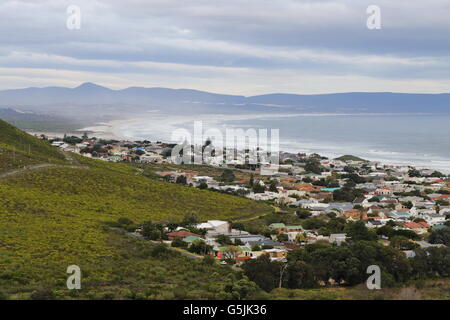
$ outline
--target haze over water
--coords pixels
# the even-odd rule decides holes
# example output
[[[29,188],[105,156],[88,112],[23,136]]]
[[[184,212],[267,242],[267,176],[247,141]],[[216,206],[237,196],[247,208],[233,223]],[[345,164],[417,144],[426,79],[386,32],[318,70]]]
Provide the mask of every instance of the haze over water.
[[[165,125],[154,125],[151,121],[133,122],[119,128],[119,131],[136,138],[158,139],[168,141],[174,128],[185,128],[192,131],[194,120],[203,120],[204,128],[217,127],[225,132],[225,128],[280,129],[280,150],[294,152],[318,153],[330,157],[335,157],[345,154],[352,154],[370,160],[383,162],[389,164],[399,164],[414,165],[420,167],[428,167],[450,173],[450,114],[444,115],[300,115],[277,117],[270,115],[265,116],[236,118],[210,116],[187,119],[175,119],[164,121]],[[171,125],[166,124],[171,121]]]

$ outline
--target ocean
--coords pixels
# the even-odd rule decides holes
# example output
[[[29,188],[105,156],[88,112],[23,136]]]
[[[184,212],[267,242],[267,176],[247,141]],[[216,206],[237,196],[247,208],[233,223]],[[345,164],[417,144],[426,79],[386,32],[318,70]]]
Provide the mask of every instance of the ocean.
[[[194,120],[203,120],[204,128],[217,128],[225,132],[224,128],[261,129],[279,129],[280,150],[291,152],[317,153],[329,157],[335,157],[346,154],[358,156],[369,160],[378,161],[389,164],[408,165],[431,168],[450,173],[450,114],[430,115],[379,114],[374,115],[265,115],[232,117],[228,116],[200,116],[193,118],[168,118],[157,123],[150,120],[141,120],[123,125],[118,131],[130,137],[169,141],[174,128],[184,128],[192,132]]]

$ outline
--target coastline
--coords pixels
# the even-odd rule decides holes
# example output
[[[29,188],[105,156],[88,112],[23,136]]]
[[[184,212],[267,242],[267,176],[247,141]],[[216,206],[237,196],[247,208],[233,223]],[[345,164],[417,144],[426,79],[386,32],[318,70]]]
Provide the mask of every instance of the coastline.
[[[76,135],[84,131],[93,132],[89,134],[103,139],[128,140],[145,140],[171,142],[171,133],[181,128],[192,132],[194,121],[203,121],[205,131],[209,128],[217,128],[223,131],[227,128],[241,128],[245,130],[253,126],[246,124],[234,125],[234,121],[270,120],[291,117],[332,117],[361,116],[361,114],[350,113],[334,114],[330,113],[314,114],[297,113],[291,114],[249,114],[237,115],[223,114],[177,115],[157,113],[139,115],[129,119],[114,120],[78,129]],[[429,168],[438,170],[450,174],[450,161],[443,157],[432,155],[396,152],[349,143],[345,144],[334,144],[329,141],[317,141],[297,138],[280,134],[280,150],[295,153],[301,152],[310,153],[317,153],[330,158],[334,158],[346,154],[350,154],[387,165],[413,166],[419,168]],[[380,116],[380,114],[363,114],[363,116],[372,115]],[[381,114],[387,116],[394,114]],[[60,132],[58,136],[63,136]],[[50,135],[52,133],[44,133]]]

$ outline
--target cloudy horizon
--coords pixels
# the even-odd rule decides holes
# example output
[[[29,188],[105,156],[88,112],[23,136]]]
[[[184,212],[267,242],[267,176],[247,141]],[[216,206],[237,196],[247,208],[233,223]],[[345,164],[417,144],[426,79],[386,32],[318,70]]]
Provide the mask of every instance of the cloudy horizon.
[[[85,82],[91,82],[115,89],[120,89],[132,86],[186,88],[227,94],[252,95],[277,92],[308,94],[363,91],[368,92],[382,91],[420,93],[435,93],[450,92],[450,1],[444,0],[418,1],[356,0],[230,0],[226,1],[204,0],[183,1],[179,0],[131,0],[126,2],[117,0],[5,0],[0,5],[0,89],[55,86],[75,87]],[[369,5],[380,6],[382,29],[370,31],[366,25],[368,15],[366,10]],[[67,9],[71,4],[81,8],[81,28],[73,31],[67,28]]]

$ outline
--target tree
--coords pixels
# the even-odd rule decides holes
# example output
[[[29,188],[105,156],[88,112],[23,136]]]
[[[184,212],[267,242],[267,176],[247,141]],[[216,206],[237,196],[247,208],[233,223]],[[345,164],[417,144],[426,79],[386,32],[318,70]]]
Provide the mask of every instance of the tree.
[[[316,229],[320,229],[318,228],[322,227],[326,226],[326,222],[320,219],[316,218],[309,218],[302,221],[302,227],[307,230]]]
[[[442,173],[438,171],[434,171],[430,176],[431,177],[445,177],[447,176]]]
[[[194,212],[189,212],[191,213],[186,213],[183,220],[182,225],[187,226],[192,226],[198,223],[198,219],[196,213]]]
[[[252,244],[251,246],[251,250],[254,251],[261,251],[261,246],[257,244]]]
[[[366,193],[366,190],[362,189],[357,189],[355,188],[355,184],[353,181],[349,180],[344,186],[342,189],[340,189],[333,191],[333,199],[336,201],[341,201],[352,202],[355,198],[359,198],[364,196],[364,193]]]
[[[179,184],[183,184],[183,185],[187,184],[187,180],[186,176],[182,175],[178,176],[176,179],[176,183]]]
[[[424,279],[433,275],[433,272],[429,266],[430,259],[429,261],[428,256],[428,254],[426,250],[419,248],[414,251],[416,255],[412,258],[410,263],[412,268],[412,274],[415,279]]]
[[[198,239],[193,241],[188,249],[189,251],[193,253],[206,255],[210,253],[212,249],[212,247],[208,245],[202,240]]]
[[[351,181],[356,184],[363,183],[367,182],[365,181],[367,180],[363,177],[362,177],[355,173],[351,173],[349,174],[344,176],[343,178],[345,178],[350,179],[347,181]]]
[[[270,183],[269,187],[269,191],[274,192],[278,192],[277,186],[277,182],[274,180],[273,179]]]
[[[150,234],[146,237],[149,238],[149,239],[154,241],[158,240],[161,240],[162,238],[162,232],[159,230],[155,229],[150,232]]]
[[[142,235],[146,238],[152,240],[160,240],[162,237],[162,232],[161,227],[158,226],[150,222],[146,222],[143,224],[142,231]]]
[[[280,234],[277,236],[277,240],[280,242],[286,242],[290,239],[288,239],[288,235],[286,234]]]
[[[145,153],[145,151],[138,149],[134,151],[135,154],[139,156],[146,154]]]
[[[172,247],[174,247],[187,248],[188,247],[188,243],[179,238],[178,238],[174,240],[173,240],[171,244]]]
[[[254,183],[254,175],[252,174],[251,173],[249,183],[250,187],[253,187]]]
[[[265,191],[265,187],[259,183],[254,183],[253,187],[252,189],[254,193],[264,193]]]
[[[450,229],[449,227],[445,227],[445,228],[437,230],[435,230],[431,233],[429,238],[429,242],[433,244],[443,244],[447,246],[450,246]]]
[[[389,238],[393,236],[395,233],[395,231],[392,226],[388,225],[384,225],[376,230],[376,233],[379,235],[384,236]]]
[[[390,239],[390,245],[398,249],[403,250],[412,250],[418,247],[418,245],[410,240],[409,238],[402,236],[395,236]]]
[[[227,182],[234,182],[235,180],[235,176],[232,170],[229,169],[225,169],[220,177],[222,181]]]
[[[311,253],[311,257],[309,263],[314,267],[316,276],[327,283],[329,277],[339,283],[345,281],[346,284],[353,285],[363,281],[364,277],[362,270],[361,261],[355,256],[350,248],[346,246],[334,246],[315,250]]]
[[[408,176],[411,177],[421,177],[421,175],[419,171],[413,168],[408,171]]]
[[[211,265],[215,264],[216,260],[213,256],[209,255],[206,255],[203,259],[202,263],[206,265]]]
[[[224,245],[231,244],[232,242],[229,236],[221,234],[216,237],[216,242],[217,242],[222,245]]]
[[[246,279],[241,279],[236,282],[226,285],[224,289],[226,293],[227,292],[231,294],[233,299],[242,300],[247,299],[254,295],[258,290],[258,289],[257,285],[253,282]]]
[[[179,225],[180,224],[176,223],[171,222],[167,224],[167,227],[170,232],[172,232],[177,229],[177,228]]]
[[[428,257],[428,265],[431,273],[436,274],[442,277],[450,277],[450,247],[442,247],[438,248],[436,247],[432,247],[427,249]]]
[[[309,209],[301,209],[296,212],[296,216],[301,219],[306,219],[310,217],[312,215]]]
[[[402,202],[402,205],[407,208],[410,209],[415,205],[410,201],[406,201],[408,202]]]
[[[308,264],[303,261],[297,261],[288,264],[287,271],[287,287],[292,289],[309,288],[316,287],[317,283],[314,278],[313,268]]]
[[[242,268],[244,272],[249,279],[254,282],[262,289],[268,292],[279,286],[279,276],[280,272],[279,263],[271,261],[269,255],[263,254],[256,259],[247,260],[243,265]]]
[[[311,159],[306,162],[305,167],[304,167],[307,172],[311,172],[317,174],[321,174],[322,170],[322,167],[317,159]]]
[[[208,189],[208,187],[207,183],[203,182],[199,184],[198,188],[201,189]]]
[[[161,243],[156,245],[152,248],[151,255],[152,257],[157,258],[164,258],[171,257],[169,256],[173,253],[163,244]]]
[[[405,230],[401,229],[399,230],[394,230],[394,232],[393,236],[402,236],[412,240],[419,240],[422,238],[418,234],[411,230]]]
[[[378,249],[378,254],[377,259],[380,265],[384,267],[385,272],[389,273],[397,282],[402,282],[406,281],[410,277],[412,269],[410,264],[408,260],[403,252],[397,249],[390,246],[379,246]]]
[[[83,140],[78,137],[74,136],[67,137],[69,136],[65,135],[65,138],[64,136],[63,141],[69,144],[75,144],[83,142],[81,141]]]
[[[305,242],[307,238],[305,234],[306,233],[298,233],[295,239],[295,240],[297,243],[301,243]]]
[[[357,221],[355,222],[350,222],[347,226],[346,231],[348,238],[349,236],[352,241],[358,241],[363,240],[372,241],[377,239],[377,238],[376,234],[368,229],[362,221]]]
[[[342,218],[331,218],[328,222],[326,226],[327,229],[330,230],[330,233],[341,233],[344,231],[346,224],[346,220]]]

